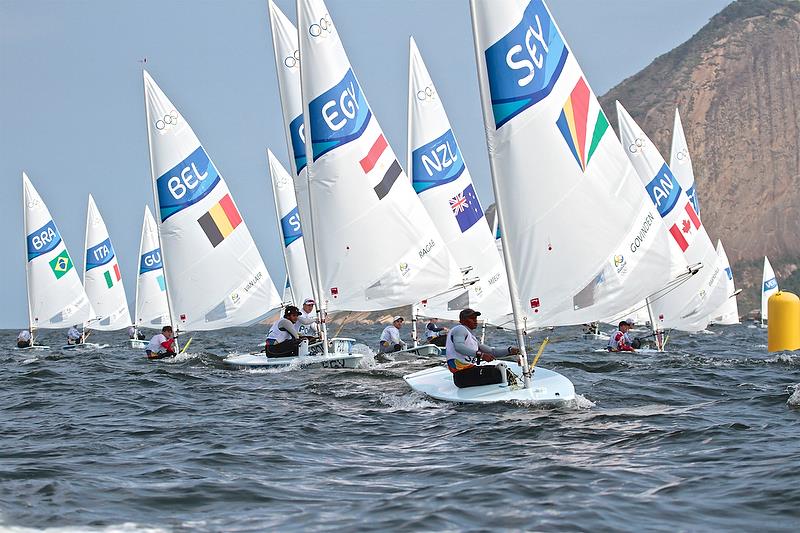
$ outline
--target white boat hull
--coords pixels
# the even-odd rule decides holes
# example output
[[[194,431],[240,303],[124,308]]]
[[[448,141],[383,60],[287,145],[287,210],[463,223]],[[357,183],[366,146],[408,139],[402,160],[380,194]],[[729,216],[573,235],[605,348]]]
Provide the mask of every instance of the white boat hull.
[[[133,339],[129,339],[129,345],[131,348],[138,349],[144,349],[148,346],[149,342],[149,341],[145,340]]]
[[[16,349],[18,350],[33,351],[41,351],[50,350],[51,348],[50,346],[46,345],[41,345],[35,344],[37,345],[34,345],[22,348],[17,347]]]
[[[223,363],[227,366],[235,368],[277,368],[293,366],[301,369],[310,368],[355,368],[364,356],[358,354],[335,354],[313,356],[277,357],[269,358],[261,354],[254,354],[232,355],[223,359]]]
[[[530,389],[521,388],[521,367],[515,363],[506,363],[509,369],[520,377],[520,384],[516,386],[488,385],[464,388],[457,388],[453,381],[452,373],[445,367],[430,368],[404,376],[404,380],[415,390],[440,400],[463,403],[489,403],[507,401],[518,401],[536,403],[560,403],[576,399],[573,385],[567,378],[556,372],[542,368],[537,368],[532,378],[532,385]]]
[[[108,347],[108,344],[89,343],[85,343],[87,342],[79,344],[69,344],[61,346],[61,350],[91,351],[99,349]]]

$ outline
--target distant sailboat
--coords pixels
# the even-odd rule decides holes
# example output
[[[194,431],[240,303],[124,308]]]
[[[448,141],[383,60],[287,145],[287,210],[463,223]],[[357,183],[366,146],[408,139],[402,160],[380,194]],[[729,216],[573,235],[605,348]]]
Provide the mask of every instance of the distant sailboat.
[[[423,304],[422,312],[425,316],[456,319],[460,310],[468,307],[481,310],[483,319],[497,325],[506,323],[511,312],[508,284],[504,267],[491,230],[486,221],[469,172],[452,130],[442,102],[413,38],[409,41],[408,142],[408,166],[413,186],[460,268],[477,281],[454,293],[440,296],[431,295]]]
[[[134,324],[137,334],[142,329],[153,329],[160,330],[163,326],[171,324],[166,294],[166,288],[157,226],[148,206],[145,206],[139,252],[137,287],[135,303],[135,319]],[[143,348],[148,344],[146,340],[130,339],[131,346],[137,348]]]
[[[160,248],[172,325],[179,331],[214,330],[229,327],[250,325],[262,320],[274,309],[280,306],[281,300],[245,223],[225,182],[186,120],[161,90],[148,73],[143,71],[152,181],[160,239]]]
[[[113,331],[127,328],[132,324],[118,260],[104,221],[90,193],[88,201],[85,242],[86,260],[84,264],[84,286],[88,297],[96,315],[95,319],[85,325],[89,328],[102,331]]]
[[[722,305],[716,312],[712,314],[712,323],[717,324],[726,325],[739,324],[739,314],[736,296],[738,293],[735,287],[732,270],[728,258],[721,241],[718,239],[716,250],[720,260],[720,264],[724,271],[726,276],[726,292],[729,296]]]
[[[60,329],[83,323],[95,317],[95,315],[69,253],[57,227],[47,207],[25,173],[22,174],[24,227],[26,238],[26,271],[29,323],[32,336],[31,344],[33,348],[43,349],[47,346],[35,346],[35,332],[39,329]]]
[[[761,328],[766,327],[768,320],[768,303],[769,297],[778,292],[779,288],[774,271],[767,257],[765,255],[764,260],[761,290]]]

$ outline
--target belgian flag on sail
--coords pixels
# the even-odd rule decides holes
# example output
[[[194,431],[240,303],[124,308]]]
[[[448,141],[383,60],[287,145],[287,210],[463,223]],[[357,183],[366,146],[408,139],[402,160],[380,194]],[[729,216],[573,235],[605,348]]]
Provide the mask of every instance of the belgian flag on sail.
[[[212,206],[211,209],[199,218],[198,222],[209,240],[213,247],[217,247],[242,221],[241,217],[236,208],[229,194],[226,194],[220,201]]]

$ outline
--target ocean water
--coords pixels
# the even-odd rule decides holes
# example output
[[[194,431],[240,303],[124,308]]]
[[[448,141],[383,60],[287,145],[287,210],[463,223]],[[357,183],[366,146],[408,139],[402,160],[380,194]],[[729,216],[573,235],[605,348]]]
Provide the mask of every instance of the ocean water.
[[[437,362],[422,360],[378,364],[369,356],[362,368],[352,370],[252,371],[225,369],[220,360],[230,351],[248,351],[261,344],[265,327],[196,334],[188,351],[175,361],[147,362],[140,351],[126,348],[124,334],[95,333],[90,340],[110,345],[94,352],[31,352],[12,349],[17,331],[0,332],[6,348],[0,350],[0,531],[312,531],[495,530],[798,531],[800,523],[800,354],[766,352],[766,330],[730,325],[697,335],[673,334],[669,353],[612,354],[602,351],[603,342],[581,340],[579,328],[557,328],[539,364],[570,377],[580,398],[559,408],[512,404],[477,406],[446,404],[410,391],[401,376]],[[361,352],[369,353],[382,328],[353,325],[340,333],[357,338]],[[504,346],[512,341],[508,333],[489,330],[487,341]],[[42,340],[61,345],[61,332],[45,334]]]

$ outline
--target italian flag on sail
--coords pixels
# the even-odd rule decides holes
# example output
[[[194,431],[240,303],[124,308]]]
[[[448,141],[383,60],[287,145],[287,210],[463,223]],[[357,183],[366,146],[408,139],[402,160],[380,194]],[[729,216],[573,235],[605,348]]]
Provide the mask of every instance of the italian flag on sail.
[[[121,281],[121,276],[119,268],[117,263],[114,263],[113,268],[104,272],[104,277],[108,288],[112,288],[115,282]]]

